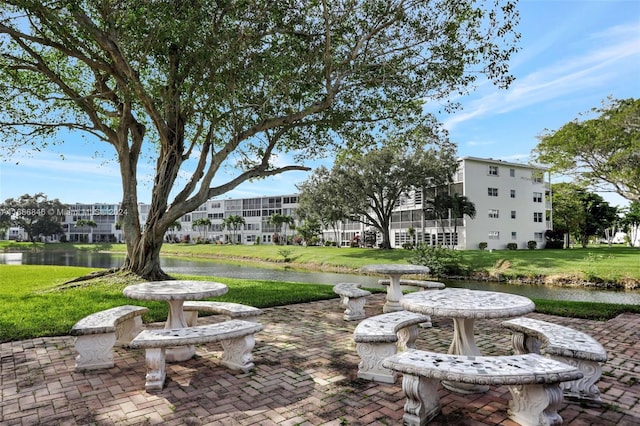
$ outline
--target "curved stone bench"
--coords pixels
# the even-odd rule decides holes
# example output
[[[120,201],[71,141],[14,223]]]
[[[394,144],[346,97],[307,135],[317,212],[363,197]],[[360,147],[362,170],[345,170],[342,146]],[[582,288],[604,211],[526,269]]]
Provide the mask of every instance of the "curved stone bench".
[[[419,280],[401,279],[399,280],[400,286],[409,286],[418,287],[422,289],[422,291],[431,290],[442,289],[446,287],[444,283],[440,282]],[[427,316],[428,320],[419,325],[424,328],[428,328],[432,327],[431,317]],[[379,279],[378,284],[382,286],[387,286],[391,284],[389,279]]]
[[[446,287],[444,283],[440,282],[418,280],[400,279],[400,286],[410,286],[419,287],[424,290],[437,289],[442,289]],[[390,285],[390,279],[380,279],[377,284],[386,286]]]
[[[366,302],[366,297],[372,294],[371,292],[359,288],[361,284],[355,283],[339,283],[333,287],[333,291],[340,296],[341,304],[346,307],[343,318],[346,320],[358,320],[366,317],[364,306]]]
[[[255,344],[254,334],[262,329],[262,325],[253,322],[238,320],[231,320],[213,324],[175,329],[164,329],[144,330],[132,340],[130,346],[134,348],[144,348],[147,370],[145,387],[146,391],[162,389],[166,377],[165,364],[166,366],[165,351],[167,347],[199,344],[220,341],[224,351],[221,363],[228,368],[245,372],[250,371],[254,366],[251,352]]]
[[[358,371],[358,378],[386,383],[396,383],[397,373],[382,366],[382,362],[385,358],[408,348],[415,348],[415,342],[418,335],[417,325],[429,318],[428,316],[407,311],[397,311],[366,318],[360,322],[354,331],[354,340],[356,344],[356,349],[361,359]]]
[[[574,367],[538,354],[529,354],[505,356],[470,356],[441,354],[411,349],[383,360],[384,367],[403,373],[402,387],[407,398],[403,420],[405,425],[423,425],[438,415],[440,411],[438,392],[439,381],[455,382],[479,385],[507,385],[512,395],[508,411],[509,418],[518,423],[527,426],[556,425],[562,423],[562,419],[557,412],[563,401],[563,395],[559,383],[582,378],[582,372]]]
[[[571,328],[531,318],[521,317],[502,322],[501,325],[513,331],[512,341],[516,354],[533,353],[542,354],[557,360],[579,368],[583,373],[584,377],[578,380],[562,383],[562,387],[565,397],[594,402],[601,402],[600,392],[595,383],[599,380],[601,373],[601,363],[607,360],[607,354],[601,344],[587,334]]]
[[[114,345],[126,346],[140,331],[142,327],[141,315],[148,312],[148,308],[134,305],[125,305],[94,313],[80,320],[72,327],[70,334],[75,337],[75,348],[78,353],[75,366],[76,371],[110,368],[114,366],[112,349]]]
[[[258,308],[242,304],[227,302],[205,301],[184,301],[183,308],[187,325],[191,327],[197,325],[198,316],[199,312],[208,312],[225,316],[229,319],[242,319],[248,321],[257,322],[257,317],[263,314],[262,310]]]

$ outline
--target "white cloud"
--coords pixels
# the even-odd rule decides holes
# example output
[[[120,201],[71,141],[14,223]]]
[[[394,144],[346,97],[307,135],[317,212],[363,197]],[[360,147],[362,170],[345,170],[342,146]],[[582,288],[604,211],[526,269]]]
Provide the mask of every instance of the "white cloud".
[[[457,125],[471,119],[500,114],[548,101],[600,87],[606,87],[622,77],[640,70],[640,31],[638,25],[630,25],[613,27],[606,31],[591,36],[595,39],[602,40],[607,39],[607,43],[603,43],[582,54],[559,60],[549,66],[534,71],[516,80],[507,91],[499,91],[492,89],[489,93],[479,94],[480,97],[465,104],[465,110],[444,121],[446,128],[450,130]]]

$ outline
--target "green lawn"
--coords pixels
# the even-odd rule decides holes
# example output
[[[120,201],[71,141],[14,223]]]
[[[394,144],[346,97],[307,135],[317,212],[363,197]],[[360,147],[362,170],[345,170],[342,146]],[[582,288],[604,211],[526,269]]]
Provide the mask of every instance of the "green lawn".
[[[0,299],[2,303],[0,311],[0,342],[45,336],[66,335],[77,321],[87,315],[108,308],[125,304],[146,305],[151,311],[143,316],[145,323],[166,320],[168,306],[162,302],[132,301],[122,295],[122,289],[127,285],[140,281],[137,277],[122,274],[71,284],[64,284],[69,280],[90,273],[96,269],[61,266],[18,265],[0,265]],[[240,303],[263,308],[332,298],[336,298],[331,286],[318,284],[294,283],[260,280],[244,280],[215,277],[176,275],[176,279],[211,280],[226,283],[230,291],[216,300]],[[537,312],[566,316],[605,320],[624,312],[640,312],[640,306],[542,300],[534,299]],[[344,253],[353,264],[364,264],[363,255],[367,250],[353,249],[333,249],[332,255],[337,257],[337,252]],[[401,258],[378,257],[375,262],[401,261]],[[391,254],[388,252],[368,251],[374,254]],[[392,254],[402,254],[401,249]],[[322,254],[324,249],[316,251]]]
[[[584,249],[578,248],[563,250],[495,250],[491,252],[478,250],[459,251],[463,264],[476,273],[489,275],[497,271],[496,265],[505,260],[508,267],[499,270],[503,278],[527,278],[546,277],[559,282],[564,277],[580,279],[595,283],[602,282],[640,286],[640,249],[621,246],[610,247],[603,245]],[[364,265],[374,263],[408,263],[410,251],[401,249],[389,250],[350,248],[259,245],[166,244],[162,247],[162,255],[243,260],[272,263],[283,263],[286,259],[289,266],[310,269],[355,271]],[[0,245],[0,250],[9,251],[33,249],[67,251],[71,250],[125,252],[126,248],[124,244],[43,244],[19,243],[3,241]]]
[[[143,301],[134,301],[122,295],[122,291],[125,286],[140,281],[138,278],[121,274],[107,278],[102,278],[65,285],[66,281],[85,275],[96,270],[91,268],[30,265],[0,265],[0,298],[2,305],[0,312],[0,342],[43,336],[68,334],[72,326],[80,319],[94,312],[125,304],[133,304],[147,306],[151,311],[142,317],[145,322],[163,321],[167,316],[167,304],[163,302]],[[214,300],[247,304],[261,308],[307,302],[337,297],[330,286],[318,284],[294,284],[282,282],[262,280],[243,280],[215,277],[177,275],[176,278],[195,280],[213,280],[226,284],[229,289],[227,294],[215,298]]]

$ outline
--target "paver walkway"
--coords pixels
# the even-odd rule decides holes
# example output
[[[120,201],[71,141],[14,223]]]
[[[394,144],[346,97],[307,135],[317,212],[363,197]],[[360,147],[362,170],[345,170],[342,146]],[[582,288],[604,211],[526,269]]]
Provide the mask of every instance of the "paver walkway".
[[[195,425],[401,425],[404,400],[400,379],[393,385],[374,383],[356,378],[358,358],[351,335],[358,322],[344,322],[338,299],[324,301],[266,309],[260,320],[266,328],[256,335],[256,346],[253,352],[256,369],[248,374],[235,373],[220,366],[221,348],[216,344],[197,346],[195,359],[177,364],[168,364],[166,387],[153,395],[144,391],[145,373],[144,354],[142,350],[117,349],[114,368],[81,374],[74,371],[73,339],[68,336],[4,343],[0,345],[1,366],[0,383],[0,425],[137,425],[142,424]],[[603,376],[598,384],[604,403],[598,407],[566,402],[559,412],[569,426],[599,425],[640,426],[640,315],[625,314],[606,322],[556,317],[533,313],[529,316],[566,325],[590,334],[604,346],[610,358],[603,368]],[[506,410],[510,395],[506,387],[501,386],[481,395],[458,395],[441,388],[442,413],[431,425],[515,425],[507,419]],[[507,354],[511,348],[509,332],[497,326],[500,320],[478,320],[476,324],[477,343],[483,354]],[[433,316],[434,328],[420,330],[418,348],[446,351],[452,337],[452,320]],[[368,316],[381,313],[385,295],[377,294],[368,298],[366,309]],[[211,316],[201,323],[218,320]]]

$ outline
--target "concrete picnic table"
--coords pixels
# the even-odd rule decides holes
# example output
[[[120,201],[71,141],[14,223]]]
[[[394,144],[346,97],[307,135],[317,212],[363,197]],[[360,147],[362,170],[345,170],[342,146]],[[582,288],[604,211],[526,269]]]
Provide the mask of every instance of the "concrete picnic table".
[[[133,299],[144,300],[166,301],[169,306],[169,310],[165,328],[169,329],[184,328],[188,327],[183,310],[184,300],[198,300],[225,294],[228,290],[227,286],[221,283],[206,281],[172,280],[163,281],[147,282],[128,286],[122,291],[125,296]],[[184,361],[191,358],[195,353],[195,349],[193,345],[167,349],[166,361]]]
[[[367,273],[374,273],[388,275],[390,278],[390,284],[387,288],[387,293],[386,302],[383,307],[383,313],[405,310],[399,302],[403,295],[400,284],[400,278],[404,275],[414,275],[427,274],[430,270],[427,266],[403,264],[370,264],[362,267],[360,271]]]
[[[535,308],[535,304],[526,297],[507,293],[456,288],[444,288],[446,289],[421,292],[416,292],[405,295],[400,301],[401,306],[408,311],[424,314],[453,318],[454,327],[453,339],[448,354],[475,356],[482,355],[475,342],[474,325],[476,319],[515,317],[532,312]],[[462,393],[475,393],[486,392],[490,387],[486,386],[442,382],[450,390]]]

